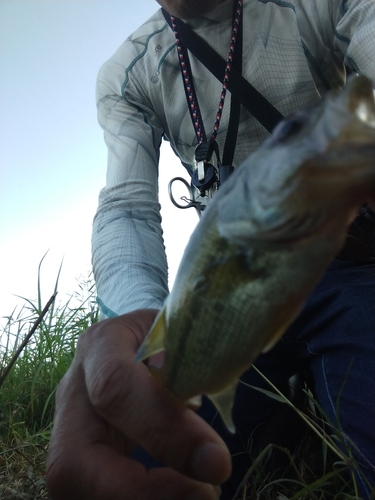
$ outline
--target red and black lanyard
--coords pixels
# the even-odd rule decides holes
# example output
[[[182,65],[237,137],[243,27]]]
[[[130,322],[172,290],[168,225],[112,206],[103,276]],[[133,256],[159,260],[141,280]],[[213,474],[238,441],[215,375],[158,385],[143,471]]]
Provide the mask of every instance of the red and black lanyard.
[[[198,181],[202,181],[207,174],[205,166],[215,152],[221,174],[221,183],[231,171],[238,131],[241,101],[232,94],[228,129],[223,152],[223,160],[220,162],[218,147],[216,141],[217,133],[220,125],[231,69],[235,68],[241,75],[242,69],[242,14],[243,0],[234,0],[232,32],[223,80],[221,94],[215,121],[211,135],[207,137],[194,85],[187,47],[180,41],[179,31],[186,26],[182,21],[170,15],[170,24],[175,36],[181,72],[188,106],[198,143],[195,156],[198,167],[197,171]]]

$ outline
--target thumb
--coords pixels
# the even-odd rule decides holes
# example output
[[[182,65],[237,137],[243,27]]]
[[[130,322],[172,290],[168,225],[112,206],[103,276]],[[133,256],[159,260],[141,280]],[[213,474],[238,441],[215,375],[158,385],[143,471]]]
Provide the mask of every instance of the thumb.
[[[230,454],[225,444],[212,428],[191,410],[183,406],[164,388],[158,383],[144,364],[134,362],[135,353],[144,336],[145,323],[149,325],[149,321],[145,320],[150,311],[139,311],[119,317],[105,326],[105,334],[98,328],[92,330],[95,339],[86,337],[82,342],[89,342],[93,349],[90,356],[86,356],[82,359],[88,392],[92,403],[98,412],[124,435],[144,448],[153,456],[179,472],[200,481],[212,484],[220,484],[229,477],[231,470]]]

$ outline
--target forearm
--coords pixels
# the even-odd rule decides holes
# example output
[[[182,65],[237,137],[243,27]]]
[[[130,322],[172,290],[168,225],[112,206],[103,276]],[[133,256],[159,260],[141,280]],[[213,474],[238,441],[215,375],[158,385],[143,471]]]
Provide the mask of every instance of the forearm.
[[[159,205],[157,201],[141,202],[136,200],[128,201],[116,199],[116,194],[111,194],[111,190],[104,189],[101,193],[98,211],[94,220],[92,242],[92,261],[99,302],[102,314],[106,317],[121,314],[142,308],[160,308],[168,292],[167,275],[167,265],[160,223]]]
[[[123,87],[123,75],[127,74],[125,67],[119,72],[119,62],[126,64],[117,53],[113,58],[103,66],[99,74],[97,85],[98,120],[104,132],[104,137],[108,150],[108,160],[106,186],[100,193],[98,210],[94,220],[92,238],[92,263],[102,318],[122,314],[143,308],[160,308],[168,292],[166,259],[161,227],[160,206],[158,202],[158,167],[160,142],[163,131],[149,102],[141,95],[137,95],[139,87],[135,81],[127,80],[126,93]],[[123,57],[133,57],[125,51]],[[132,46],[128,44],[128,49],[132,51]]]

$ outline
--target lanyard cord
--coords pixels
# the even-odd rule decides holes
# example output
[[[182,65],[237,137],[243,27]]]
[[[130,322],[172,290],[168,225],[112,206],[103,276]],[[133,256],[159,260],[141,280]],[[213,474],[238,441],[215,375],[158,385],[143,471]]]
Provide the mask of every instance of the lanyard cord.
[[[182,45],[178,34],[177,25],[177,21],[175,17],[170,15],[172,28],[175,36],[180,65],[186,95],[189,106],[189,110],[195,130],[196,136],[199,144],[207,141],[200,110],[191,75],[192,75],[188,56],[186,48]],[[243,0],[237,0],[234,4],[234,8],[233,23],[231,39],[223,81],[219,105],[210,139],[210,142],[215,142],[220,123],[224,105],[227,87],[235,53],[236,42],[239,37],[242,45],[242,28],[241,30]]]
[[[172,30],[175,36],[181,72],[183,80],[185,92],[191,117],[195,130],[198,143],[206,142],[207,141],[200,110],[194,87],[191,80],[191,70],[190,63],[186,47],[180,41],[177,29],[177,21],[174,16],[170,15]]]

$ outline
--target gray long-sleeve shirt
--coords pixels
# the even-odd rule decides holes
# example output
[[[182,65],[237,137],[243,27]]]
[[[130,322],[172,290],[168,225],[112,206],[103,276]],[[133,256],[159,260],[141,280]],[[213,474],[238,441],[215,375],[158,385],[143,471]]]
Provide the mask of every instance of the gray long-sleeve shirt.
[[[101,68],[97,82],[97,97],[98,117],[108,149],[108,165],[106,185],[100,194],[98,210],[94,220],[92,240],[92,260],[102,317],[109,317],[142,308],[160,308],[168,292],[166,259],[161,227],[160,208],[158,201],[158,164],[161,139],[165,137],[183,162],[194,165],[194,154],[197,142],[187,105],[179,67],[174,35],[159,10],[127,40]],[[346,66],[375,80],[375,0],[244,0],[243,25],[243,76],[284,115],[310,103],[326,93],[328,89],[343,87]],[[189,23],[223,58],[227,58],[232,26],[232,0],[226,0],[204,17]],[[214,124],[222,86],[198,60],[190,56],[194,82],[206,132],[210,133]],[[238,166],[269,134],[244,107],[241,111],[234,166]],[[228,92],[217,139],[221,152],[226,138],[231,98]]]

